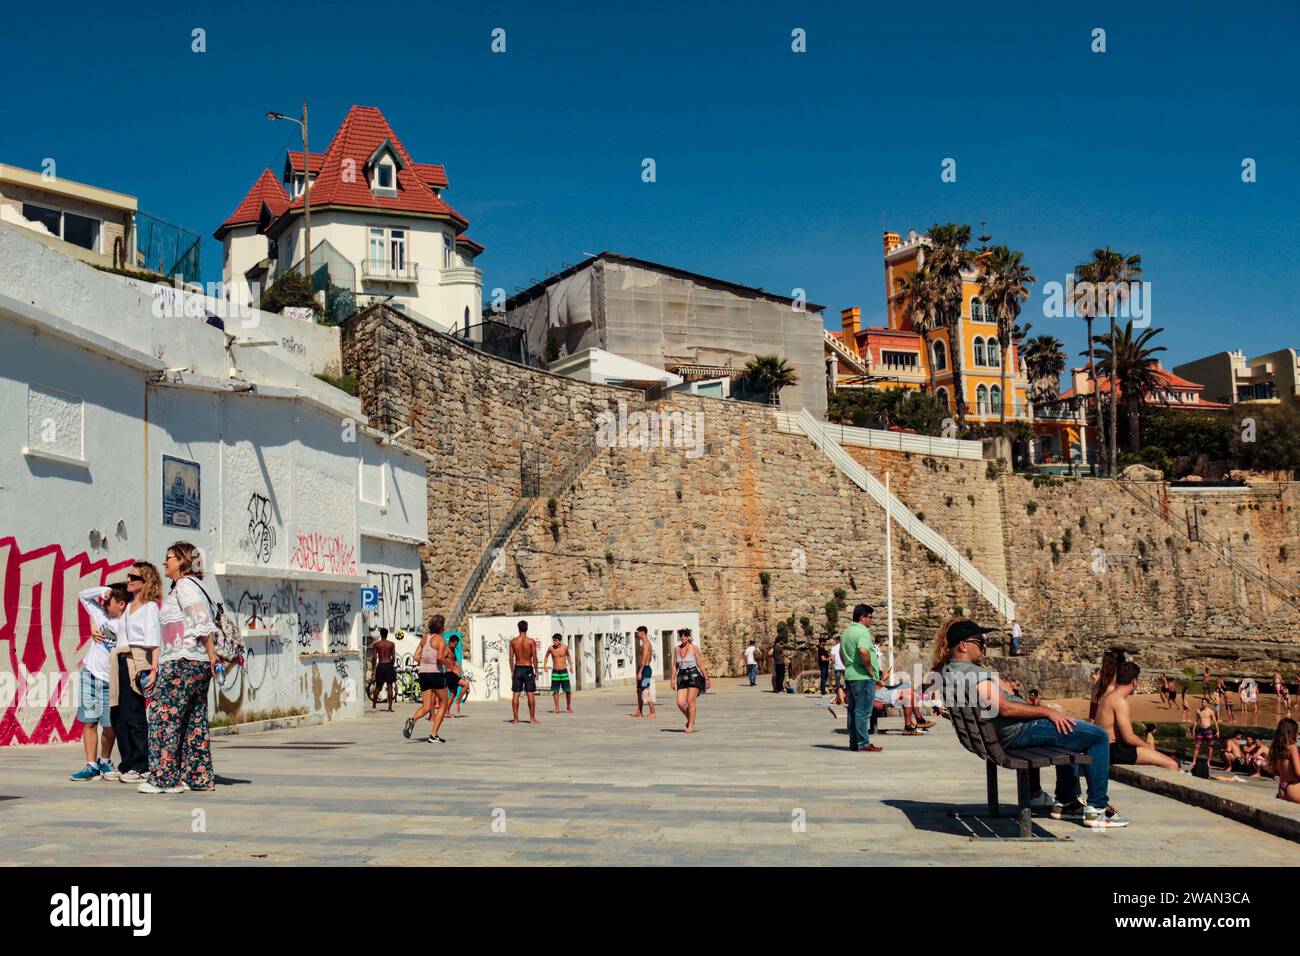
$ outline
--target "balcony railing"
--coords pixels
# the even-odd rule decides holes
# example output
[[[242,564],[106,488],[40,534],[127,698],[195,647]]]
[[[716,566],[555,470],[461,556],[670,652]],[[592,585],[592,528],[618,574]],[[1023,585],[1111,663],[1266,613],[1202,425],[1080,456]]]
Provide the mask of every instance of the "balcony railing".
[[[411,261],[407,261],[396,264],[386,260],[365,259],[362,263],[362,280],[414,283],[418,282],[418,263]]]

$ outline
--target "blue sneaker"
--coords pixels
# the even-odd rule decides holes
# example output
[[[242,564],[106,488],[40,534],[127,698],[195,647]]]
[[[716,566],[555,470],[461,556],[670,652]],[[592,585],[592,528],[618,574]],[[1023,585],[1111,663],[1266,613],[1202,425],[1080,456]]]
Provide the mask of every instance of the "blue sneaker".
[[[121,776],[109,759],[101,758],[99,762],[99,768],[103,779],[113,781],[118,780]]]
[[[88,763],[82,770],[69,775],[69,779],[73,781],[82,782],[101,778],[101,769],[95,764]]]

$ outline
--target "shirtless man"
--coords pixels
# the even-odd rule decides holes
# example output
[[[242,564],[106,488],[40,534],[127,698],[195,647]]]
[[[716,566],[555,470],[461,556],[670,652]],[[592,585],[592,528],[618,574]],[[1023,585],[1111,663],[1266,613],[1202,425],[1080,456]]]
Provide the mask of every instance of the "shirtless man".
[[[651,643],[646,626],[639,626],[636,631],[637,662],[636,681],[636,690],[637,708],[632,717],[644,717],[644,703],[645,689],[653,679],[653,670],[651,662],[653,656]]]
[[[1291,704],[1287,688],[1280,671],[1274,673],[1273,679],[1276,698],[1276,713],[1281,713],[1284,706],[1288,715],[1290,715],[1291,709]]]
[[[571,654],[569,647],[563,643],[563,636],[557,632],[553,637],[553,644],[548,649],[543,664],[552,669],[551,680],[551,688],[554,706],[554,713],[560,714],[559,695],[563,691],[566,698],[567,713],[574,713],[569,670],[569,662]]]
[[[1212,762],[1214,741],[1219,735],[1219,728],[1217,716],[1208,698],[1202,697],[1200,707],[1197,711],[1193,723],[1193,729],[1195,741],[1191,764],[1195,768],[1202,743],[1206,744],[1208,753],[1207,762]]]
[[[374,677],[372,709],[376,709],[381,686],[387,686],[387,697],[388,711],[392,713],[396,679],[395,664],[396,644],[388,638],[388,628],[379,628],[380,640],[373,644],[371,655]]]
[[[1229,720],[1234,720],[1233,709],[1230,692],[1223,676],[1218,676],[1216,686],[1216,693],[1220,695]]]
[[[526,621],[518,621],[518,636],[510,641],[510,662],[512,677],[512,723],[518,724],[519,699],[521,693],[527,693],[530,723],[541,723],[536,717],[536,672],[539,668],[537,642],[527,634],[528,625]]]
[[[1097,711],[1097,724],[1109,734],[1111,764],[1155,766],[1173,770],[1179,769],[1177,761],[1148,745],[1147,741],[1137,736],[1132,727],[1129,698],[1135,691],[1140,670],[1137,664],[1131,661],[1127,661],[1118,667],[1113,689],[1102,696]]]

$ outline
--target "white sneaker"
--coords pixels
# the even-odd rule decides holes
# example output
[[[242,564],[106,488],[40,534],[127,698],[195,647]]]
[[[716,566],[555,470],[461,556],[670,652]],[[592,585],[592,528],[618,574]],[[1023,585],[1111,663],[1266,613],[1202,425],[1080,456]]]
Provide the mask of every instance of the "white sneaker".
[[[128,772],[120,774],[119,779],[121,783],[134,783],[138,784],[144,781],[144,776],[135,771],[128,771]]]
[[[1055,804],[1054,798],[1044,791],[1040,791],[1037,795],[1031,797],[1029,801],[1029,808],[1037,810],[1046,809],[1051,810]]]
[[[160,788],[146,781],[137,788],[137,792],[147,794],[175,794],[183,792],[182,787],[166,788]]]
[[[1115,828],[1128,826],[1130,821],[1116,812],[1112,807],[1096,808],[1089,806],[1084,810],[1083,822],[1085,826],[1096,828]]]

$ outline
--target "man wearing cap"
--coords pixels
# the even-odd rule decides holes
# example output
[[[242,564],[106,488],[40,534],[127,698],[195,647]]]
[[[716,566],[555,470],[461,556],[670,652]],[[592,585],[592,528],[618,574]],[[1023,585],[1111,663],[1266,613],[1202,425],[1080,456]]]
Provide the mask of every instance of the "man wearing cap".
[[[939,670],[942,677],[945,704],[952,706],[979,706],[983,713],[993,713],[992,724],[1004,748],[1055,747],[1091,756],[1092,763],[1083,767],[1087,782],[1087,805],[1078,800],[1078,770],[1072,766],[1057,766],[1056,798],[1051,811],[1052,819],[1075,820],[1094,828],[1124,827],[1130,823],[1110,806],[1107,792],[1110,761],[1110,744],[1107,732],[1094,724],[1071,718],[1058,710],[1029,704],[994,671],[981,663],[986,641],[984,635],[993,630],[961,618],[945,625],[947,647]],[[1038,793],[1030,800],[1033,806],[1046,806],[1046,794]]]
[[[845,664],[844,676],[848,692],[848,727],[850,751],[874,753],[884,749],[869,742],[869,722],[874,704],[875,688],[880,673],[878,657],[869,627],[874,609],[867,604],[858,604],[852,609],[852,622],[845,628],[840,641],[841,656]]]

